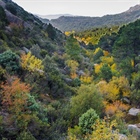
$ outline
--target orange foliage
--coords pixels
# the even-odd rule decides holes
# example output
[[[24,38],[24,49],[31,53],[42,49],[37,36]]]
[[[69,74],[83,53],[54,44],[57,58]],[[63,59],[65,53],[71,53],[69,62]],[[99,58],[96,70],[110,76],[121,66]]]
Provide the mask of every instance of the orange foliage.
[[[74,72],[73,71],[70,75],[71,78],[73,79],[77,78],[77,74]]]
[[[103,51],[104,55],[104,56],[108,56],[109,54],[109,52],[107,51]]]
[[[29,93],[30,89],[29,85],[24,84],[26,83],[22,83],[21,84],[20,79],[16,78],[11,84],[10,86],[8,83],[2,85],[2,105],[7,108],[7,109],[12,111],[19,112],[23,110],[24,108],[25,103],[26,105],[26,101],[28,97],[26,93]]]
[[[107,104],[106,106],[105,113],[110,116],[111,114],[111,116],[114,115],[119,112],[120,113],[118,114],[122,114],[120,112],[122,112],[122,113],[128,110],[129,109],[129,105],[127,105],[123,103],[122,102],[117,100],[116,102],[115,100],[115,102],[111,104]]]

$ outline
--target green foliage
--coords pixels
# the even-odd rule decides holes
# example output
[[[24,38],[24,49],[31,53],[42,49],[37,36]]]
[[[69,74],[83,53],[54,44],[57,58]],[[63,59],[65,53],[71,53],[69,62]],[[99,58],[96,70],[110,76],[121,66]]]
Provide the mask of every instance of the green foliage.
[[[28,131],[24,131],[20,133],[16,139],[17,140],[36,140],[34,136]]]
[[[122,60],[119,65],[120,66],[118,66],[121,71],[120,70],[120,74],[124,75],[126,77],[130,80],[131,79],[131,75],[134,70],[134,69],[131,62],[132,59],[128,57],[127,58]]]
[[[4,27],[4,24],[5,26],[7,22],[8,23],[6,16],[6,14],[3,8],[3,7],[0,6],[0,29]]]
[[[93,59],[95,62],[100,62],[100,59],[99,59],[102,55],[103,57],[103,52],[100,48],[97,53],[94,54]]]
[[[78,42],[75,38],[73,38],[72,34],[69,38],[68,36],[68,40],[67,38],[65,49],[66,47],[66,52],[70,57],[71,59],[75,60],[79,60],[80,50],[80,46]]]
[[[77,87],[81,85],[81,82],[79,78],[75,78],[74,80],[73,78],[72,85],[72,86]]]
[[[124,59],[128,57],[129,56],[130,58],[134,58],[134,56],[138,56],[140,51],[140,45],[139,47],[140,41],[140,35],[139,37],[140,31],[140,20],[137,20],[136,22],[128,24],[128,25],[121,27],[121,29],[119,30],[117,38],[113,46],[113,53],[117,61],[118,62],[119,62]]]
[[[101,49],[105,50],[109,52],[112,52],[112,47],[116,39],[117,33],[112,33],[111,35],[107,34],[101,37],[99,43],[98,44],[101,48]]]
[[[49,23],[49,25],[48,25],[46,30],[48,34],[48,37],[52,39],[53,41],[55,39],[56,35],[56,33],[53,26]]]
[[[10,73],[18,73],[20,71],[20,67],[19,58],[16,54],[9,50],[7,51],[3,52],[5,53],[0,54],[0,65]]]
[[[28,96],[28,102],[27,100],[28,103],[27,108],[32,111],[38,111],[40,106],[39,105],[36,101],[34,96],[31,96],[29,93]]]
[[[131,97],[132,103],[136,105],[139,105],[140,95],[140,73],[138,73],[135,77],[132,82],[131,88],[132,92]]]
[[[112,78],[112,74],[111,69],[108,65],[109,64],[104,64],[100,69],[100,77],[107,81],[108,81]]]
[[[16,7],[11,3],[7,3],[6,5],[6,9],[10,11],[12,14],[16,15],[17,14]]]
[[[73,96],[71,99],[71,114],[73,119],[74,117],[76,122],[77,121],[81,115],[91,108],[92,108],[96,111],[98,115],[101,115],[103,107],[103,102],[102,98],[100,94],[97,90],[93,84],[89,84],[91,85],[82,85],[78,88],[77,95]]]
[[[41,55],[40,54],[41,50],[38,44],[34,44],[36,45],[33,45],[31,49],[30,48],[32,55],[33,55],[40,59],[41,59]]]
[[[90,108],[92,109],[90,109],[86,112],[83,114],[82,115],[79,119],[79,126],[81,127],[82,131],[84,134],[89,133],[91,133],[93,131],[92,127],[96,121],[98,118],[99,120],[99,117],[94,109]]]

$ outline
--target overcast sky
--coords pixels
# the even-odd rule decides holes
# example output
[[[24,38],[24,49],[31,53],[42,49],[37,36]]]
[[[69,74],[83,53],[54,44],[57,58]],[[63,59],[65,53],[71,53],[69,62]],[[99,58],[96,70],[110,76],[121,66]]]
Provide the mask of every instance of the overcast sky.
[[[86,16],[102,16],[108,14],[114,14],[123,12],[127,10],[131,7],[137,5],[135,4],[140,4],[140,0],[12,0],[15,2],[27,11],[33,14],[47,15],[60,14],[68,14]]]

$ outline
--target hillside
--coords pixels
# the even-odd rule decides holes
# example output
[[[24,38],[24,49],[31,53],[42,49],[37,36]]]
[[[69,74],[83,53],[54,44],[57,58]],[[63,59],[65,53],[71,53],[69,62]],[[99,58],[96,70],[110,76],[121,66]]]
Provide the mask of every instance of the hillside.
[[[94,27],[112,26],[113,25],[120,25],[135,21],[135,20],[140,18],[140,5],[135,5],[137,6],[132,7],[128,10],[122,13],[117,14],[113,15],[106,15],[102,17],[81,17],[83,16],[67,17],[63,16],[58,18],[59,19],[52,19],[50,23],[55,27],[64,32],[65,31],[72,31],[72,30],[76,31],[80,31],[90,29]]]
[[[131,140],[140,140],[139,128],[140,116],[139,118],[140,108],[140,60],[140,35],[140,20],[118,27],[119,26],[97,28],[97,27],[85,34],[96,37],[96,40],[93,39],[85,44],[88,39],[84,36],[86,40],[79,42],[73,33],[67,36],[50,24],[43,23],[33,15],[17,5],[10,0],[0,0],[0,139],[3,140],[111,140],[112,138],[117,140],[121,137],[124,140],[127,138]],[[86,32],[81,32],[81,39]]]

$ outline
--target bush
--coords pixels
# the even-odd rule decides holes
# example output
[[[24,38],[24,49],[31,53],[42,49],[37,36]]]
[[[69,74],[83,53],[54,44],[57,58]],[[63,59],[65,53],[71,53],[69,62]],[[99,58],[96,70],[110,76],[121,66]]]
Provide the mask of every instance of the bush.
[[[90,108],[92,109],[89,109],[86,113],[82,114],[82,115],[79,119],[79,126],[81,127],[82,131],[84,134],[88,133],[92,133],[93,128],[92,127],[96,120],[100,118],[99,117],[94,109]]]
[[[7,70],[7,72],[12,73],[10,74],[17,73],[18,73],[20,69],[19,57],[14,53],[10,50],[6,51],[4,53],[0,54],[0,64],[2,67],[3,68]]]

